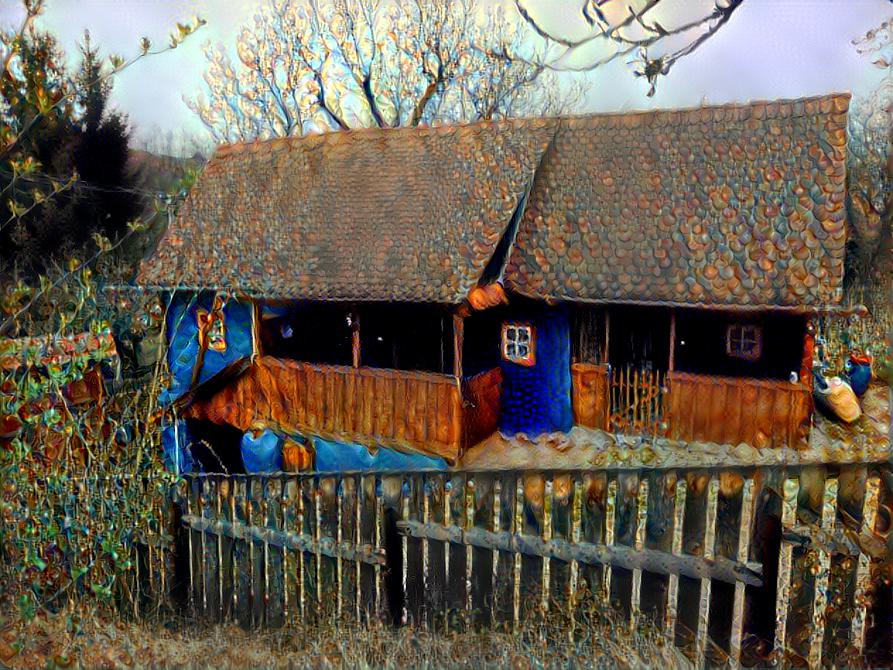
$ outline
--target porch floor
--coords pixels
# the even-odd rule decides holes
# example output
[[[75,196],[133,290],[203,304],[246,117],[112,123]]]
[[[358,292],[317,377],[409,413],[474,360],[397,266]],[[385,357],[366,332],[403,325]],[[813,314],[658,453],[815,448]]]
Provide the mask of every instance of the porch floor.
[[[891,406],[889,386],[877,381],[871,386],[862,400],[863,416],[851,426],[836,422],[816,411],[808,449],[757,449],[746,444],[734,445],[629,437],[609,434],[604,431],[576,426],[568,433],[546,434],[532,440],[523,436],[507,437],[497,432],[467,451],[457,466],[466,469],[492,470],[533,468],[566,469],[609,466],[632,469],[644,467],[691,467],[746,466],[834,462],[879,461],[889,459]]]

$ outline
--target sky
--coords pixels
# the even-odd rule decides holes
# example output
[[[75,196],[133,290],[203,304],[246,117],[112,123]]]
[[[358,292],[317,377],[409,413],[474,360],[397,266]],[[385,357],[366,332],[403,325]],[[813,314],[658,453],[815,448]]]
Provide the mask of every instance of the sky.
[[[759,99],[787,98],[841,91],[866,92],[876,85],[883,73],[858,54],[850,42],[893,14],[890,0],[745,0],[726,26],[691,56],[681,60],[659,84],[656,96],[647,98],[645,81],[633,77],[631,67],[624,59],[588,74],[562,76],[579,78],[586,93],[578,112],[623,111],[635,109],[689,107],[705,103],[742,102]],[[156,45],[164,44],[176,21],[200,15],[209,23],[176,50],[141,61],[116,78],[112,104],[129,116],[139,142],[169,131],[186,135],[202,133],[204,128],[182,99],[201,90],[205,62],[201,47],[208,42],[233,46],[240,27],[248,21],[262,0],[49,0],[41,25],[57,34],[68,54],[76,53],[76,44],[87,28],[104,52],[116,52],[126,56],[137,54],[140,36],[149,36]],[[572,37],[584,31],[577,0],[526,0],[531,13],[552,30]],[[0,0],[0,25],[10,25],[20,19],[20,0]],[[687,9],[711,0],[667,0]]]

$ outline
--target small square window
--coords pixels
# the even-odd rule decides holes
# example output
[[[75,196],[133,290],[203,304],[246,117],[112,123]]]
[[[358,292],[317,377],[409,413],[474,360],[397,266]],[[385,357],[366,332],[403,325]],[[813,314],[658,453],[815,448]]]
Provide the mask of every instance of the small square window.
[[[734,324],[728,326],[726,336],[726,352],[728,356],[748,361],[755,361],[760,358],[762,351],[762,327],[748,324]]]
[[[503,359],[520,365],[531,366],[535,365],[534,334],[533,327],[527,324],[505,323],[502,329],[502,355]]]

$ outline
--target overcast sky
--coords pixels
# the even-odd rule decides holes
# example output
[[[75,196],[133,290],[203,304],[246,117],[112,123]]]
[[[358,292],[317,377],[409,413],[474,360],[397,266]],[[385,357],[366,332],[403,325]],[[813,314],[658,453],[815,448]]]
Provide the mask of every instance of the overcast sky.
[[[882,73],[871,66],[868,58],[859,56],[849,42],[893,14],[890,0],[746,0],[728,24],[695,54],[679,62],[659,86],[654,98],[646,98],[646,84],[632,76],[630,67],[624,60],[585,76],[587,96],[580,111],[607,111],[662,107],[693,106],[705,101],[713,103],[799,96],[846,90],[858,93],[876,85]],[[181,99],[200,90],[204,61],[201,45],[208,41],[233,45],[237,31],[262,0],[50,0],[42,25],[59,35],[66,52],[75,53],[75,45],[87,27],[104,52],[136,54],[140,36],[147,35],[157,44],[164,43],[175,22],[199,13],[209,24],[177,50],[139,62],[115,81],[114,103],[129,116],[138,135],[149,135],[160,129],[201,133],[203,128]],[[551,28],[571,34],[580,30],[578,0],[527,0],[532,12]],[[0,24],[10,24],[20,16],[20,0],[0,0]],[[710,0],[677,0],[677,4],[706,2]]]

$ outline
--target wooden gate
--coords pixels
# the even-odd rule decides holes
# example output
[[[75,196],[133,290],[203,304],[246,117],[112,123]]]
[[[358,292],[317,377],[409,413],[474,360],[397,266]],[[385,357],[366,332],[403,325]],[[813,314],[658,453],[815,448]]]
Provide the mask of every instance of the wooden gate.
[[[884,558],[885,545],[876,532],[881,498],[891,502],[875,467],[817,465],[786,469],[532,472],[473,472],[373,475],[238,477],[194,476],[183,500],[190,558],[191,605],[195,614],[215,620],[235,620],[247,626],[278,626],[326,617],[381,618],[439,629],[472,623],[514,631],[547,615],[573,619],[574,612],[593,603],[611,603],[632,623],[648,618],[699,664],[745,660],[763,664],[774,659],[794,664],[840,658],[846,645],[860,651],[884,634],[882,621],[872,625],[870,580]],[[772,519],[783,522],[784,532],[771,535]],[[828,593],[846,594],[845,603],[828,601]],[[767,572],[760,563],[779,567]]]

